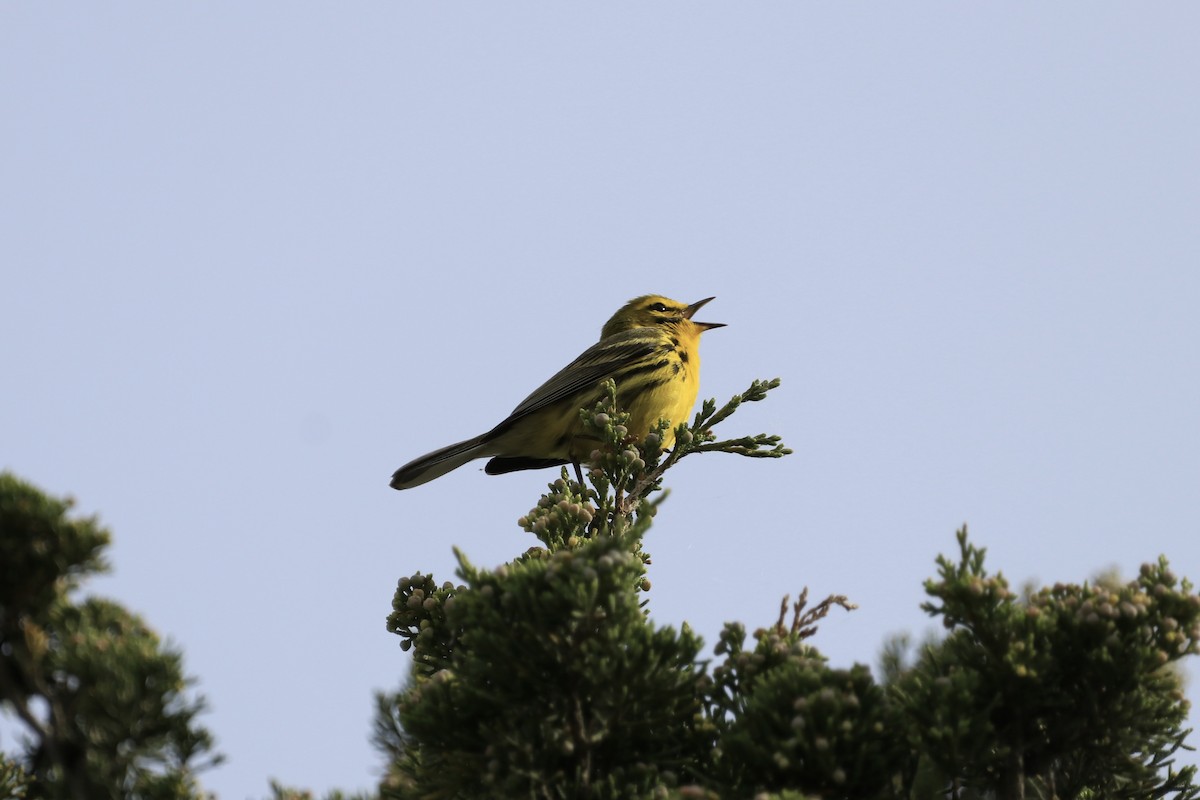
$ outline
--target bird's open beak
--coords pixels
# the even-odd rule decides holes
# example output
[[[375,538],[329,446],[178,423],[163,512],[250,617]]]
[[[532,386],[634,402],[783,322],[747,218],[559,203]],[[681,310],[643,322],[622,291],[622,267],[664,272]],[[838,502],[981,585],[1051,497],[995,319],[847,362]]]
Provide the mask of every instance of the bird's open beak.
[[[684,316],[690,320],[697,311],[706,304],[715,298],[709,297],[689,305],[684,312]],[[722,327],[726,325],[725,323],[716,323],[694,322],[695,325],[705,330]]]

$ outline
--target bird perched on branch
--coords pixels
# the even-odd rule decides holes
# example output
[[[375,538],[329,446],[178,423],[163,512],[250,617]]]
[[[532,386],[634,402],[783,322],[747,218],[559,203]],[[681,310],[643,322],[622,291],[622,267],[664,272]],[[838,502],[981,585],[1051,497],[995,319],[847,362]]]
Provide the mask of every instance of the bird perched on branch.
[[[713,297],[687,305],[658,295],[646,295],[627,302],[603,327],[600,340],[529,395],[501,423],[479,436],[435,450],[397,469],[389,485],[398,490],[421,485],[478,458],[490,457],[484,472],[493,474],[587,462],[597,442],[584,433],[579,411],[600,399],[600,383],[611,377],[616,382],[618,406],[629,413],[628,431],[642,437],[662,418],[673,426],[664,432],[662,447],[670,447],[674,439],[674,426],[687,419],[696,400],[699,384],[699,341],[701,333],[725,324],[696,322],[691,317]]]

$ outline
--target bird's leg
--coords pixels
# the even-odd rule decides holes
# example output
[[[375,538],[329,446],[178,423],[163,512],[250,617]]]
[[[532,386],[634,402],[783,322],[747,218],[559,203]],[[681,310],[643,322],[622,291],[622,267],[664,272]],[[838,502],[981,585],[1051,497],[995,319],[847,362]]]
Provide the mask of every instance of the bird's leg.
[[[572,461],[577,479],[577,481],[582,490],[584,487],[583,478],[579,461]]]

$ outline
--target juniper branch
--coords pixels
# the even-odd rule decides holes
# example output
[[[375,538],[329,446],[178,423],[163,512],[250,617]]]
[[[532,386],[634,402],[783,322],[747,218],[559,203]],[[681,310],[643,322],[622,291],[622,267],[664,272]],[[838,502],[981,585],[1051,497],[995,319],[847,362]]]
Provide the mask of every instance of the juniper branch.
[[[662,448],[670,423],[660,420],[650,432],[628,430],[629,414],[618,406],[616,384],[611,378],[602,384],[602,397],[592,408],[581,409],[580,415],[586,435],[598,441],[584,485],[564,470],[532,511],[518,521],[522,528],[536,535],[553,550],[585,537],[626,532],[632,526],[646,526],[665,494],[652,503],[648,496],[661,490],[664,473],[688,454],[703,452],[727,452],[754,458],[778,458],[792,453],[777,435],[760,434],[717,441],[711,429],[732,415],[745,402],[758,402],[781,383],[777,379],[753,381],[748,389],[718,408],[714,399],[705,400],[691,425],[680,423],[674,430],[674,445],[669,451]]]

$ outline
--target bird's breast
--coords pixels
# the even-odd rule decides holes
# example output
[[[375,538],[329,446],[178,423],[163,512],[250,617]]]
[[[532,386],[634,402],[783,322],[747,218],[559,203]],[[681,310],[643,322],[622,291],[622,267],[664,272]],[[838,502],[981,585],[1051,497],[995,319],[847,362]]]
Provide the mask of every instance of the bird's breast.
[[[625,406],[630,414],[628,428],[633,435],[643,436],[662,419],[670,421],[670,428],[664,436],[664,448],[673,444],[675,426],[688,420],[698,394],[699,376],[698,338],[675,333],[663,341],[656,354],[654,371],[646,375],[640,386],[632,387]]]

